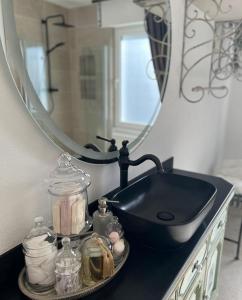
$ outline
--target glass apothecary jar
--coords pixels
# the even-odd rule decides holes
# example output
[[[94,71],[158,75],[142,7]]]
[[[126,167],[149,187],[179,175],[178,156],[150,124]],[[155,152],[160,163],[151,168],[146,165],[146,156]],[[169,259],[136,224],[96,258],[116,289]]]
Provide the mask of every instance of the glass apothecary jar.
[[[72,164],[71,157],[68,153],[62,153],[58,159],[58,167],[50,174],[48,191],[51,203],[53,230],[60,236],[74,236],[79,235],[89,230],[92,225],[92,221],[88,211],[88,200],[87,189],[91,182],[90,180],[90,176],[83,171]]]
[[[23,242],[23,251],[25,256],[26,274],[28,283],[34,291],[38,292],[42,292],[47,291],[53,287],[55,283],[55,263],[57,252],[56,242],[57,238],[53,231],[48,228],[44,223],[43,217],[36,217],[34,221],[35,222],[35,226],[25,238]]]
[[[114,263],[113,256],[111,250],[111,246],[110,242],[106,238],[94,233],[89,237],[84,240],[82,246],[81,250],[82,256],[82,281],[85,286],[92,286],[96,284],[96,283],[112,276],[114,272]]]
[[[56,275],[56,283],[55,288],[57,295],[66,295],[70,293],[76,292],[80,289],[81,285],[80,278],[81,258],[76,255],[72,249],[70,242],[70,238],[64,237],[62,240],[62,244],[63,248],[59,252],[56,259],[56,267],[55,271]]]

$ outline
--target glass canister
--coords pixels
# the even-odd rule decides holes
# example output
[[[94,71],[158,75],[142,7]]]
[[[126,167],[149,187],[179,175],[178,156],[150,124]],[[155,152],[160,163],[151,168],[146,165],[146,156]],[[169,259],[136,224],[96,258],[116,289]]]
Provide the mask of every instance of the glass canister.
[[[72,249],[70,242],[70,238],[64,237],[62,240],[62,245],[63,247],[58,254],[56,260],[56,267],[55,271],[56,277],[56,283],[55,287],[57,295],[64,295],[75,292],[79,290],[81,286],[80,278],[81,258],[76,255]]]
[[[111,277],[114,272],[114,262],[113,257],[111,251],[111,246],[109,242],[106,238],[94,233],[89,237],[84,240],[81,251],[82,255],[82,281],[85,286],[93,286],[98,282],[107,278]]]
[[[58,162],[58,166],[50,175],[48,191],[51,199],[53,231],[60,236],[67,236],[78,235],[89,230],[92,225],[92,222],[88,212],[88,202],[87,189],[91,182],[90,180],[90,176],[72,164],[71,157],[67,152],[60,155]]]
[[[42,292],[46,291],[50,289],[54,286],[55,282],[55,261],[57,253],[56,240],[56,236],[52,230],[45,226],[43,221],[43,217],[36,217],[34,221],[35,222],[35,226],[25,238],[23,242],[23,251],[25,255],[25,260],[27,280],[32,289],[37,292]]]

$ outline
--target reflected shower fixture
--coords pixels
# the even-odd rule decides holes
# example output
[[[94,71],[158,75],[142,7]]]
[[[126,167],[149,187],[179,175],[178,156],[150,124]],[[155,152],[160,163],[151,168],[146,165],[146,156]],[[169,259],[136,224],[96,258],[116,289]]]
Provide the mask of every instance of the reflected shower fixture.
[[[67,28],[72,28],[75,26],[62,22],[56,22],[58,23],[53,23],[53,25]]]
[[[48,55],[57,48],[65,45],[65,43],[63,42],[59,42],[61,43],[58,43],[46,51],[47,55]]]
[[[49,20],[52,19],[60,18],[61,20],[62,21],[58,22],[53,23],[53,25],[58,26],[69,28],[73,28],[75,26],[67,23],[66,24],[65,17],[63,14],[58,14],[56,15],[52,15],[48,16],[44,19],[42,19],[42,23],[44,24],[48,23]]]
[[[57,22],[53,23],[53,25],[67,28],[74,28],[74,25],[69,24],[65,22],[65,20],[64,16],[61,15],[59,15],[63,17],[62,18],[63,20],[61,22]]]
[[[204,99],[205,95],[210,95],[218,99],[224,98],[230,93],[225,81],[232,75],[238,80],[242,80],[242,49],[238,47],[242,38],[242,20],[232,21],[216,21],[219,15],[222,19],[226,19],[226,14],[232,10],[232,5],[222,0],[210,0],[211,11],[208,9],[204,11],[200,10],[196,7],[196,0],[185,0],[185,15],[181,71],[180,82],[180,95],[186,100],[191,103],[197,103]],[[200,74],[206,72],[206,64],[210,65],[207,74],[202,77]],[[201,32],[202,29],[207,29],[206,39]]]
[[[65,45],[65,43],[64,42],[60,42],[51,47],[50,46],[49,27],[49,25],[52,25],[58,26],[66,28],[73,28],[74,26],[70,24],[66,23],[65,18],[66,17],[62,14],[58,14],[56,15],[52,15],[48,16],[44,19],[41,20],[41,23],[45,26],[46,40],[46,51],[47,61],[48,81],[48,89],[49,93],[58,92],[58,90],[57,88],[53,88],[52,84],[51,67],[51,63],[50,54],[56,49],[60,47]],[[60,19],[60,22],[51,23],[51,24],[48,22],[52,19]]]

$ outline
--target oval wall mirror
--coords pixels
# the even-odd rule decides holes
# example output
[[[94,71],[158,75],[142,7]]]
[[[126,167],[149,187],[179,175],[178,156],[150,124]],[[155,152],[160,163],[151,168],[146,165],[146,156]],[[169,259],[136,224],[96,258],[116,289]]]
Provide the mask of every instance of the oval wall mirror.
[[[117,149],[121,146],[122,140],[129,139],[131,151],[141,143],[149,132],[157,117],[163,100],[168,76],[171,47],[171,29],[169,0],[1,0],[4,21],[6,55],[11,72],[24,102],[34,119],[48,136],[53,141],[64,150],[69,152],[77,158],[96,163],[105,163],[115,161],[118,155]]]

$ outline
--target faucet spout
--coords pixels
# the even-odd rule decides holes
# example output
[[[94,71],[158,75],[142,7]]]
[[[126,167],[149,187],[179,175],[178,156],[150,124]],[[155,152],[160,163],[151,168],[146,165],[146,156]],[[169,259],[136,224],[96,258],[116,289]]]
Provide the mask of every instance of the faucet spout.
[[[136,160],[130,160],[129,157],[129,152],[127,147],[128,141],[123,141],[122,143],[123,147],[120,149],[119,153],[119,157],[120,177],[120,188],[122,189],[128,186],[128,170],[129,166],[137,166],[146,161],[149,160],[153,161],[156,166],[158,172],[162,172],[164,171],[161,163],[159,159],[159,158],[152,154],[148,154],[144,155],[138,159]]]
[[[134,166],[140,165],[142,163],[148,160],[149,160],[153,161],[156,166],[158,172],[159,171],[163,171],[162,165],[158,157],[152,154],[147,154],[145,155],[144,155],[138,159],[136,160],[129,160],[129,165]]]

